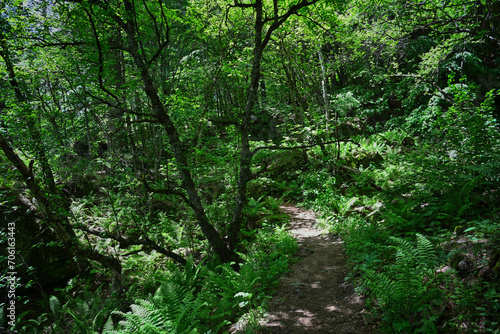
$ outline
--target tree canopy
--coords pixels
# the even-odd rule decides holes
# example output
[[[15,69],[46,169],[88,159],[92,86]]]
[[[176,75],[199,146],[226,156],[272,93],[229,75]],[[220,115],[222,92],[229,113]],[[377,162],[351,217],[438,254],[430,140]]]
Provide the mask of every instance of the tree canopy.
[[[272,248],[284,241],[264,233],[283,222],[275,198],[304,204],[323,213],[329,230],[344,235],[352,256],[363,254],[365,261],[353,259],[353,275],[378,304],[374,312],[387,312],[385,319],[394,332],[415,329],[432,332],[441,325],[430,316],[432,308],[406,309],[410,320],[398,322],[400,304],[379,288],[399,269],[415,275],[406,281],[412,284],[432,272],[410,269],[400,256],[420,256],[404,238],[417,236],[413,246],[431,255],[431,244],[442,253],[438,261],[428,258],[425,267],[435,269],[447,261],[476,261],[482,289],[493,295],[475,321],[493,330],[499,309],[498,284],[493,283],[499,272],[498,198],[500,143],[498,120],[500,116],[500,2],[491,0],[461,1],[380,0],[376,2],[316,0],[110,0],[4,0],[0,5],[0,212],[3,216],[1,238],[5,245],[15,238],[19,286],[28,296],[35,281],[42,292],[45,286],[61,285],[78,273],[85,277],[100,272],[110,282],[108,293],[121,302],[106,309],[95,332],[115,329],[111,313],[114,309],[131,322],[127,307],[140,298],[133,284],[157,284],[158,278],[139,279],[156,261],[176,287],[191,286],[193,290],[176,290],[179,304],[201,308],[203,292],[189,278],[206,279],[214,297],[218,282],[235,280],[238,272],[246,273],[250,253],[256,259],[263,255],[256,245]],[[444,235],[461,227],[486,245],[472,256],[457,257],[464,249],[442,247]],[[208,323],[208,314],[188,321],[177,332],[195,333]],[[386,246],[393,268],[382,271],[379,244]],[[27,331],[19,317],[16,324],[3,321],[5,327]],[[220,330],[236,313],[224,317],[222,310],[217,325]],[[453,313],[440,318],[458,322]],[[418,323],[411,319],[417,315],[428,320]],[[206,267],[202,278],[193,274]],[[69,274],[54,274],[58,267]],[[56,301],[45,295],[46,305]],[[54,278],[41,282],[42,275]],[[10,262],[8,252],[1,257]]]

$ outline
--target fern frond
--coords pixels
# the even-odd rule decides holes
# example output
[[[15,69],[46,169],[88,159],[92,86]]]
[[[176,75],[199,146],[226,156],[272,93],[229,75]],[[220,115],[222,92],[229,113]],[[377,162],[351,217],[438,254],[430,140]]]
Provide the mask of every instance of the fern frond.
[[[343,205],[342,211],[342,215],[345,215],[356,202],[358,199],[358,197],[353,197],[346,202]]]
[[[411,253],[413,246],[411,242],[406,239],[405,239],[398,237],[391,236],[390,238],[389,236],[389,240],[396,244],[399,250],[400,249],[404,250],[407,253]]]
[[[53,295],[49,297],[49,305],[50,309],[56,318],[57,316],[58,318],[61,308],[61,304],[59,300],[56,296]]]
[[[383,273],[378,273],[372,270],[365,269],[366,277],[365,282],[367,286],[374,294],[376,296],[386,302],[390,300],[393,294],[396,289],[396,285],[394,281],[393,281],[387,276]]]
[[[73,312],[69,310],[66,310],[65,313],[70,315],[72,317],[75,324],[79,330],[77,331],[80,333],[85,334],[90,333],[88,334],[93,334],[94,332],[90,329],[88,327],[82,320],[79,319],[82,317],[80,317]]]
[[[437,262],[437,257],[435,253],[434,245],[426,238],[420,234],[416,234],[417,240],[416,254],[420,262],[430,267],[436,266]]]
[[[103,333],[113,333],[114,331],[114,327],[113,320],[111,316],[111,314],[108,318],[108,319],[104,325],[103,329]]]
[[[171,282],[163,282],[153,296],[148,300],[138,300],[135,304],[131,305],[131,311],[127,313],[117,312],[113,314],[119,314],[126,319],[117,327],[125,333],[169,333],[173,334],[190,333],[196,333],[198,322],[195,317],[199,313],[199,309],[206,305],[193,295],[193,288]],[[114,333],[108,328],[103,333]]]
[[[404,218],[402,214],[399,214],[395,212],[381,212],[381,214],[384,218],[386,221],[388,226],[392,226],[397,229],[400,230],[404,230],[406,226],[407,227],[415,225],[414,224],[414,223]],[[406,206],[402,211],[407,210]]]

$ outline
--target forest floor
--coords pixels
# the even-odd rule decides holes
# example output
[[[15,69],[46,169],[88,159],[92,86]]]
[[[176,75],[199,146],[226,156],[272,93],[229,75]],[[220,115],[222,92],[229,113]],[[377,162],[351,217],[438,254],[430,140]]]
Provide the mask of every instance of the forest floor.
[[[362,298],[356,294],[352,285],[345,282],[345,278],[348,274],[347,259],[344,249],[342,240],[338,237],[326,234],[316,228],[316,216],[314,212],[301,209],[291,205],[281,206],[284,213],[290,215],[290,231],[299,241],[299,260],[291,267],[291,271],[280,279],[280,284],[276,293],[269,305],[268,314],[262,322],[261,334],[275,333],[306,334],[333,333],[372,333],[374,329],[367,326],[363,318],[364,306]]]

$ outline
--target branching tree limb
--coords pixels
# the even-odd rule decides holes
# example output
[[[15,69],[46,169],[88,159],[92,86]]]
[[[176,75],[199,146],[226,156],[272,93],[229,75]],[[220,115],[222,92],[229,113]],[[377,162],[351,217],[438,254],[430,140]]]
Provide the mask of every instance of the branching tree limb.
[[[187,262],[185,258],[169,249],[161,246],[157,243],[153,241],[148,237],[146,233],[142,233],[141,236],[125,238],[121,235],[113,234],[109,232],[105,231],[100,231],[93,229],[87,227],[82,224],[80,224],[75,227],[80,230],[101,238],[106,238],[114,240],[118,242],[121,249],[126,249],[132,246],[137,245],[142,246],[142,251],[148,252],[152,249],[174,260],[180,264],[184,266]],[[140,238],[142,235],[143,239]]]
[[[314,147],[323,144],[323,145],[334,144],[341,142],[351,142],[359,147],[362,145],[352,140],[346,139],[344,140],[338,140],[330,141],[323,143],[316,143],[308,145],[302,145],[290,147],[276,146],[267,146],[259,147],[255,148],[252,152],[252,154],[254,154],[261,150],[267,149],[272,150],[287,150],[302,149]]]
[[[242,4],[236,0],[234,6],[244,8],[253,8],[255,13],[254,30],[254,38],[252,67],[250,75],[250,83],[247,94],[247,99],[244,108],[241,120],[240,133],[241,137],[240,166],[238,185],[238,189],[229,230],[228,240],[230,248],[234,249],[238,241],[238,234],[241,228],[243,217],[243,207],[246,202],[247,183],[251,180],[253,175],[250,169],[250,166],[253,154],[250,148],[250,141],[249,134],[251,123],[250,117],[257,99],[260,77],[261,64],[264,50],[269,42],[274,31],[280,27],[288,18],[302,8],[309,6],[317,2],[319,0],[302,0],[288,9],[285,14],[278,16],[279,10],[278,5],[278,1],[273,1],[273,9],[274,17],[270,19],[264,19],[264,8],[262,0],[257,0],[252,4]],[[267,22],[272,22],[265,33],[264,30]]]

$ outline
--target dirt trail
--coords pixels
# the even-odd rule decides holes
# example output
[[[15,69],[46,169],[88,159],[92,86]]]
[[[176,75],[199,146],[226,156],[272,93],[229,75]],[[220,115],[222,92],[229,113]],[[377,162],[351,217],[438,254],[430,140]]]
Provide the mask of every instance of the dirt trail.
[[[363,309],[363,303],[360,297],[355,294],[352,286],[344,282],[347,274],[346,257],[342,242],[339,238],[322,234],[320,230],[315,229],[316,217],[313,212],[300,209],[294,206],[288,205],[281,209],[291,217],[291,224],[290,231],[297,237],[300,247],[300,259],[291,267],[291,271],[281,279],[280,286],[270,305],[269,314],[262,325],[261,334],[274,333],[310,334],[329,333],[370,333],[374,332],[365,323],[362,317]]]

